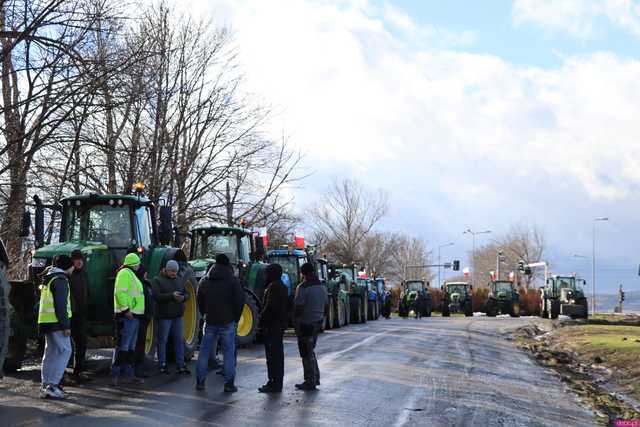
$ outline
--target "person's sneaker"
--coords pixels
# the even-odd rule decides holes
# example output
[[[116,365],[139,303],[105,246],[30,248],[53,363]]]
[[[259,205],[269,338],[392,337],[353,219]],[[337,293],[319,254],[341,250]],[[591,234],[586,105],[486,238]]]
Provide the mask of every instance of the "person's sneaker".
[[[315,385],[310,384],[306,382],[304,382],[300,384],[296,384],[295,387],[296,389],[304,391],[313,391],[317,390]]]
[[[203,391],[205,388],[205,378],[201,379],[197,379],[196,384],[196,389],[200,391]]]
[[[161,367],[160,365],[160,373],[165,375],[169,375],[171,373],[166,365],[162,365]]]
[[[58,386],[56,385],[48,385],[45,390],[45,393],[46,397],[50,397],[56,399],[64,399],[67,397],[63,390]]]
[[[47,384],[42,384],[39,391],[39,396],[41,399],[45,399],[49,397],[49,389],[48,391],[49,385]]]
[[[191,371],[186,367],[182,367],[178,369],[177,373],[181,375],[190,375],[191,373]]]
[[[224,388],[224,392],[227,393],[234,393],[238,391],[237,387],[235,386],[233,382],[228,382],[230,383],[225,383]]]

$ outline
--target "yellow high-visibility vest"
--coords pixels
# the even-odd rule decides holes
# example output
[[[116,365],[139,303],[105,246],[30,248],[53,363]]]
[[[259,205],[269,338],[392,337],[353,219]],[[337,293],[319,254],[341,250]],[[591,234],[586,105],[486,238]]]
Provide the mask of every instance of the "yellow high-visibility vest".
[[[55,311],[54,297],[51,291],[51,285],[57,276],[52,277],[48,283],[42,287],[40,301],[38,319],[38,324],[51,323],[59,323]],[[69,320],[72,316],[70,294],[70,290],[68,285],[67,294],[67,313]]]
[[[143,315],[145,310],[144,295],[144,290],[142,284],[133,271],[128,268],[122,268],[117,274],[114,289],[114,313],[121,313],[129,310],[134,314]]]

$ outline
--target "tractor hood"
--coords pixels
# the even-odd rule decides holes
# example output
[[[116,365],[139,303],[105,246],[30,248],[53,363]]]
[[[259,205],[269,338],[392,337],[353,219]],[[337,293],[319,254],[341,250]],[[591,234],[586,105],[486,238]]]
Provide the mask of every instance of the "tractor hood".
[[[32,258],[45,258],[50,259],[57,255],[61,254],[70,255],[73,250],[81,250],[85,256],[90,255],[95,252],[104,252],[108,251],[107,245],[98,242],[84,241],[76,241],[72,242],[65,242],[48,245],[36,250]]]

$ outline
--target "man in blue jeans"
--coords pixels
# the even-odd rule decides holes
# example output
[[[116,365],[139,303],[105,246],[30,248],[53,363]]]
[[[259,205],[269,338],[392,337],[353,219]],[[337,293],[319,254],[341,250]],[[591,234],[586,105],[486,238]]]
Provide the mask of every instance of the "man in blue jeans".
[[[224,391],[230,393],[236,392],[235,379],[235,352],[236,326],[241,316],[245,298],[243,289],[230,264],[229,258],[225,254],[216,255],[216,264],[210,271],[208,277],[201,282],[198,292],[198,307],[201,313],[205,318],[205,333],[202,340],[198,356],[197,369],[197,379],[196,388],[203,391],[205,387],[205,379],[208,372],[208,362],[210,353],[215,350],[213,346],[219,336],[223,347],[224,361]]]
[[[152,287],[156,305],[156,315],[159,324],[158,343],[158,356],[161,374],[170,374],[167,364],[166,352],[169,334],[172,338],[175,358],[179,374],[189,375],[190,371],[185,366],[184,350],[183,319],[185,308],[185,301],[190,297],[185,289],[183,281],[177,277],[180,265],[174,260],[170,260],[166,264],[160,275],[154,278]]]

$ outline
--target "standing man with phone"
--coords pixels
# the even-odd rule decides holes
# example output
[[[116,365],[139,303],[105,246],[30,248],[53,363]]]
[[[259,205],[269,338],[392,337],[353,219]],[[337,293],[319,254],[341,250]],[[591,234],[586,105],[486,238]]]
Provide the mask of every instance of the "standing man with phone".
[[[42,363],[42,383],[39,395],[43,399],[49,397],[59,399],[63,399],[67,396],[59,386],[71,354],[71,321],[72,315],[69,282],[68,278],[73,272],[74,268],[71,258],[66,255],[59,255],[54,258],[52,267],[46,272],[41,291],[38,319],[39,332],[45,335],[45,348]]]
[[[167,364],[166,349],[169,336],[171,334],[176,362],[179,374],[187,375],[191,374],[185,365],[184,350],[184,338],[183,317],[185,309],[185,302],[189,297],[182,280],[178,279],[179,265],[176,260],[171,260],[166,263],[165,267],[153,281],[153,294],[156,301],[156,316],[159,322],[158,345],[158,356],[160,367],[160,372],[166,375],[170,373]]]

